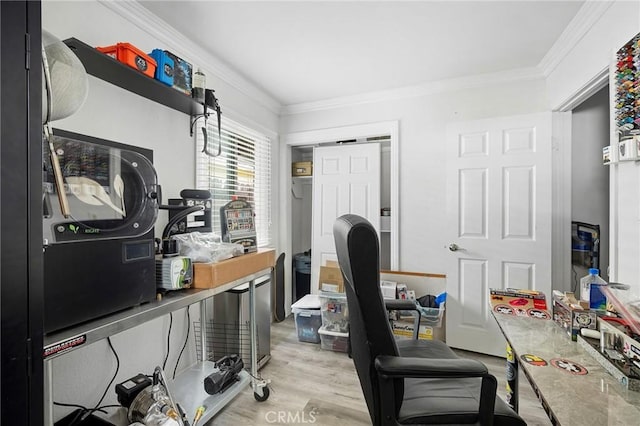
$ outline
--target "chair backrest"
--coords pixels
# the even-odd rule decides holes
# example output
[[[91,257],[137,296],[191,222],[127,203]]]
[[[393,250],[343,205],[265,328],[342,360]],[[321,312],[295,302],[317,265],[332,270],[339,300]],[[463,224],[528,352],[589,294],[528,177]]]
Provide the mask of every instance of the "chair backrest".
[[[343,275],[349,313],[349,335],[351,347],[351,353],[373,424],[380,424],[379,413],[380,399],[378,382],[374,362],[379,355],[398,355],[398,349],[389,322],[380,287],[379,258],[379,243],[376,231],[366,219],[356,215],[348,214],[337,218],[333,228],[338,261]],[[395,384],[396,406],[399,407],[403,397],[403,381],[398,379]]]

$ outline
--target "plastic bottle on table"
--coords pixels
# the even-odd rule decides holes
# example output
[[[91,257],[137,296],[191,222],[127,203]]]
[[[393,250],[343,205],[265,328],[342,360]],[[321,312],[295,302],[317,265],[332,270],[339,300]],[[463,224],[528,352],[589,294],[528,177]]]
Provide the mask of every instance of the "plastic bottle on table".
[[[590,309],[606,309],[606,298],[599,287],[608,283],[599,276],[599,270],[596,268],[589,268],[589,275],[588,275],[580,279],[580,299],[589,302]]]

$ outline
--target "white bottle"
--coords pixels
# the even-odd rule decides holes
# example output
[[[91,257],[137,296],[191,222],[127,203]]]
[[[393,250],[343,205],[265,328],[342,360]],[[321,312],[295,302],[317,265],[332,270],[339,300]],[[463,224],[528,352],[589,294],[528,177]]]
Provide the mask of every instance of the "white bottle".
[[[193,75],[192,93],[193,97],[197,102],[204,103],[205,99],[206,76],[199,68]]]

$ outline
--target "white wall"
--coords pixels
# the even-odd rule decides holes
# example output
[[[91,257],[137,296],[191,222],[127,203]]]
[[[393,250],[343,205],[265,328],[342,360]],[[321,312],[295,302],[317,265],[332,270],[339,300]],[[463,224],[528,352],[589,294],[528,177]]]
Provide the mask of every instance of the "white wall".
[[[163,190],[164,199],[177,197],[181,189],[194,187],[195,181],[195,142],[189,135],[190,120],[188,116],[148,100],[90,76],[89,96],[81,110],[70,118],[53,123],[54,127],[102,138],[153,149],[154,161]],[[154,36],[132,23],[129,15],[126,19],[104,4],[94,1],[76,1],[72,2],[44,1],[42,8],[43,27],[61,40],[72,36],[92,46],[105,46],[121,41],[127,41],[146,51],[159,47],[168,49],[181,56],[180,46],[159,46]],[[94,407],[115,370],[115,362],[105,340],[53,360],[54,398],[58,402],[72,403]],[[166,338],[169,320],[167,316],[116,335],[112,339],[121,361],[120,371],[115,384],[141,372],[151,374],[155,365],[161,365],[166,352]],[[205,68],[208,87],[215,89],[223,111],[223,119],[229,117],[266,134],[274,140],[274,175],[278,170],[277,115],[248,96],[217,78]],[[186,333],[185,310],[175,312],[168,369],[172,372]],[[195,361],[195,348],[192,331],[187,348],[180,364],[181,369]],[[156,229],[158,235],[167,220],[166,212],[160,211]],[[112,385],[103,404],[117,403]],[[61,417],[71,409],[55,408],[55,420]],[[192,321],[198,319],[198,308],[192,307]],[[278,195],[274,194],[274,206],[278,205]]]
[[[607,271],[609,263],[609,166],[602,165],[602,147],[609,145],[609,91],[607,86],[592,96],[572,111],[572,161],[571,204],[572,220],[600,225],[600,238],[601,242],[599,268],[604,279],[608,280]],[[574,286],[582,276],[587,275],[587,269],[574,265],[576,273]]]
[[[448,244],[443,226],[446,222],[445,200],[445,155],[446,125],[450,122],[543,111],[546,103],[544,82],[540,80],[503,83],[499,85],[438,93],[417,97],[296,114],[282,117],[280,130],[281,134],[392,120],[399,120],[400,126],[399,136],[400,236],[400,270],[436,273],[445,273],[445,260],[448,252],[445,248]]]
[[[549,108],[558,108],[583,88],[600,72],[608,67],[614,59],[615,52],[640,31],[640,1],[616,1],[577,43],[575,47],[569,52],[547,78],[549,104]],[[610,194],[611,198],[610,211],[610,280],[631,284],[640,292],[640,236],[640,194],[637,190],[640,179],[640,167],[632,162],[610,166]]]

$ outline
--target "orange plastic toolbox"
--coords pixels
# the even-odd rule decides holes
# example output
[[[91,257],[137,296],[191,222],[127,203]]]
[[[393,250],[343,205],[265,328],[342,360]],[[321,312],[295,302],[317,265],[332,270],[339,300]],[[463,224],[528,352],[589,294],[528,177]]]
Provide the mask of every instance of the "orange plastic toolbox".
[[[96,47],[97,50],[108,55],[121,62],[139,71],[152,78],[154,77],[155,71],[157,64],[153,58],[131,44],[129,43],[116,43],[118,44],[105,47]]]

